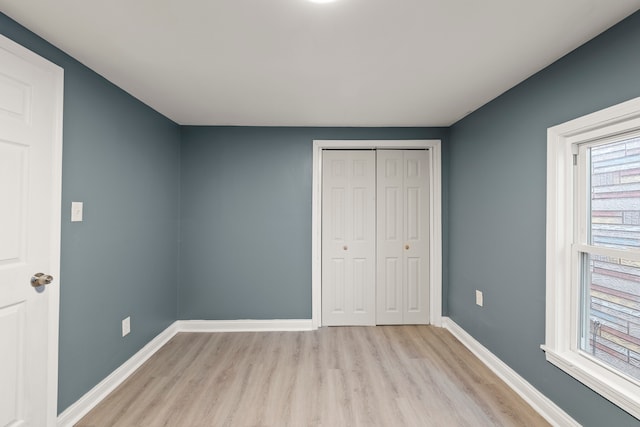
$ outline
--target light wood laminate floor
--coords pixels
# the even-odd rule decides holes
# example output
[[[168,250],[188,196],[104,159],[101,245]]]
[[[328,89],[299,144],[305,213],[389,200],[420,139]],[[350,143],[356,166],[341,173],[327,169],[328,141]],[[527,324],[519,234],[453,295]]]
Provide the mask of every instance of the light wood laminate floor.
[[[429,326],[327,327],[307,332],[208,333],[179,333],[136,372],[76,425],[83,427],[146,426],[194,427],[215,426],[322,426],[329,427],[352,426],[547,426],[547,422],[499,379],[446,330]]]

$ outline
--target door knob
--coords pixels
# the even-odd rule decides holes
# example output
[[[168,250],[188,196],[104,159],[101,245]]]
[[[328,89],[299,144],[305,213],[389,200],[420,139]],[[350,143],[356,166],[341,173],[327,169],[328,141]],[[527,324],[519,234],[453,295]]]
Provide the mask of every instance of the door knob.
[[[31,279],[31,285],[34,287],[38,287],[50,284],[53,280],[53,276],[42,273],[36,273]]]
[[[410,248],[410,247],[407,243],[405,246],[405,250],[409,250]]]
[[[348,250],[348,246],[344,245],[346,246],[343,246],[343,250],[346,250],[344,251]]]

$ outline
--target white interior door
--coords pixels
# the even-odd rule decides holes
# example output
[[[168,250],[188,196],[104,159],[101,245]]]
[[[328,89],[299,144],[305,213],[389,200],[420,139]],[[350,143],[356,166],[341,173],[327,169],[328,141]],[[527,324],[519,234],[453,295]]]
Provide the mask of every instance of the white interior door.
[[[366,151],[340,151],[324,151],[323,156],[322,189],[322,310],[323,324],[328,326],[343,325],[375,325],[375,152],[370,150]]]
[[[54,426],[56,421],[58,307],[59,290],[56,281],[49,285],[34,287],[30,280],[35,273],[52,274],[56,280],[59,273],[59,252],[62,85],[62,70],[4,37],[0,38],[0,426]]]
[[[377,150],[377,253],[376,324],[427,324],[429,319],[429,270],[428,259],[429,237],[428,150]]]

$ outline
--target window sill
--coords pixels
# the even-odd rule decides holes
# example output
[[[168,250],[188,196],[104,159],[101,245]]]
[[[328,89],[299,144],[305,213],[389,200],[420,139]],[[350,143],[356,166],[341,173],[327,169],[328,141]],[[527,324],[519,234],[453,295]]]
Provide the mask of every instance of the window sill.
[[[540,346],[546,355],[546,360],[589,387],[593,390],[617,405],[635,417],[640,419],[640,386],[631,381],[620,376],[596,362],[574,351],[557,351],[545,345]]]

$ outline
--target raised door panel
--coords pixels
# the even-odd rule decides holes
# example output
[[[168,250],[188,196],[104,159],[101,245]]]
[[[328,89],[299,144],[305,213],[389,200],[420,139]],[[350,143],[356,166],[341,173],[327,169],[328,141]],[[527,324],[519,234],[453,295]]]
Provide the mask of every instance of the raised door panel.
[[[12,77],[4,73],[0,73],[0,117],[11,120],[22,122],[27,125],[31,123],[31,110],[32,89],[31,85],[25,83],[19,78]],[[21,72],[16,69],[6,71],[12,73]]]
[[[405,242],[404,247],[403,267],[404,277],[404,293],[403,324],[427,324],[429,317],[429,280],[428,269],[429,225],[428,162],[429,151],[423,150],[405,150],[404,155],[404,238]]]
[[[375,166],[375,154],[371,151],[325,151],[323,155],[322,204],[322,316],[324,325],[371,325],[375,323]]]
[[[399,150],[377,150],[376,182],[377,188],[377,253],[376,324],[403,324],[403,254],[402,250],[404,206],[403,201],[403,152]]]
[[[25,310],[25,302],[5,307],[0,307],[0,339],[3,344],[3,349],[0,353],[0,395],[4,397],[0,401],[0,426],[20,425],[20,421],[25,418],[25,407],[23,397],[24,393],[27,388],[25,383],[26,375],[24,361],[26,357],[25,350]]]
[[[377,217],[377,324],[428,324],[428,297],[429,293],[428,270],[428,151],[424,150],[377,150],[377,192],[378,196]]]
[[[6,141],[0,140],[0,194],[2,198],[2,204],[0,208],[0,266],[6,266],[12,263],[24,262],[26,245],[25,237],[26,233],[26,220],[25,215],[27,198],[26,189],[28,182],[27,146]]]

